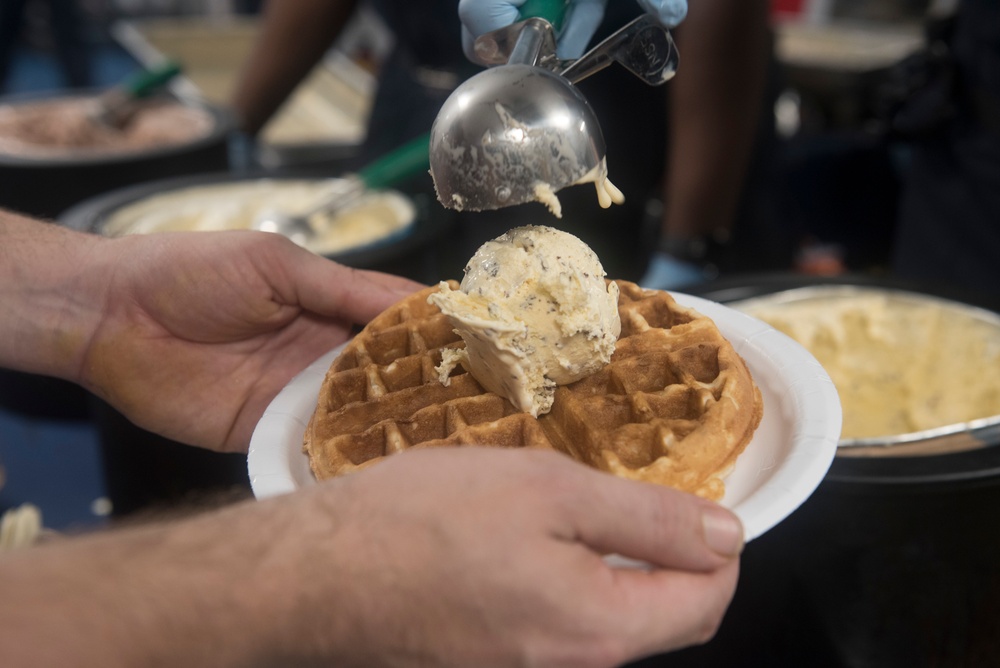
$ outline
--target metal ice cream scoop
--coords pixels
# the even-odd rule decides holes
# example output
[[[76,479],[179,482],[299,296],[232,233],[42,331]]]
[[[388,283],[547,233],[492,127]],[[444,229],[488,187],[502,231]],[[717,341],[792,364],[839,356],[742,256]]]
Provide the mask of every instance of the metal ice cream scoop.
[[[334,221],[338,214],[356,204],[359,199],[372,191],[391,187],[426,170],[428,165],[428,135],[424,134],[406,143],[375,160],[355,173],[331,181],[330,188],[308,208],[298,213],[269,210],[262,211],[255,219],[252,226],[256,230],[279,233],[300,244],[305,244],[319,233],[310,221],[318,213],[324,212]]]
[[[555,56],[556,37],[552,22],[536,16],[478,38],[475,47],[479,63],[493,66],[462,83],[445,102],[432,127],[430,142],[430,167],[439,199],[444,206],[458,210],[496,209],[537,200],[539,187],[555,192],[580,180],[598,167],[607,153],[600,125],[588,102],[573,84],[617,61],[652,86],[664,83],[677,71],[677,51],[669,32],[647,14],[625,26],[575,62],[566,63]]]
[[[136,110],[138,102],[158,92],[182,72],[181,64],[168,60],[152,68],[140,71],[123,82],[106,91],[96,98],[94,106],[89,115],[92,120],[112,128],[120,129],[127,125]]]

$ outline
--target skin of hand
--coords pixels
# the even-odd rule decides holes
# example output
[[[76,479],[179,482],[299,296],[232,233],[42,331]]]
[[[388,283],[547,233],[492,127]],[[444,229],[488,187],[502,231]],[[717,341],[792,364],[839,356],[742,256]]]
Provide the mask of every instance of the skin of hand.
[[[526,0],[459,0],[459,15],[462,22],[463,49],[467,57],[473,60],[473,46],[476,38],[486,33],[497,30],[516,22],[521,19],[519,9]],[[562,29],[557,40],[557,55],[564,59],[575,59],[584,54],[603,17],[607,0],[573,0],[567,7]],[[669,28],[678,25],[685,17],[687,10],[687,0],[637,0],[639,5],[648,13],[656,17],[662,25]]]
[[[735,590],[743,528],[730,512],[710,502],[660,486],[612,478],[551,451],[466,447],[416,450],[394,455],[369,469],[274,499],[240,504],[182,521],[63,540],[7,555],[0,563],[0,665],[254,665],[611,667],[644,656],[706,641],[713,635]],[[601,557],[613,552],[657,565],[649,570],[612,567]]]
[[[27,315],[25,323],[9,318],[0,326],[0,333],[9,328],[11,346],[0,362],[20,370],[59,376],[83,385],[109,402],[138,425],[178,441],[224,451],[246,451],[254,426],[270,401],[303,367],[348,338],[352,330],[422,285],[391,275],[351,269],[305,251],[279,235],[251,232],[169,233],[108,239],[74,232],[52,224],[0,216],[0,245],[8,244],[0,258],[0,293]]]

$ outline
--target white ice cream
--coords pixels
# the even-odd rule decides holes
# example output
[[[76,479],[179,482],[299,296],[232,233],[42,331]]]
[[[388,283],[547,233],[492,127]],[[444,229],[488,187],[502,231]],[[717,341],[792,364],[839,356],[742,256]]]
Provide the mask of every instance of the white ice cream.
[[[438,372],[446,385],[450,371],[460,362],[487,389],[507,398],[516,408],[536,416],[550,411],[556,386],[571,383],[597,371],[610,361],[620,332],[617,285],[605,282],[605,272],[596,254],[576,236],[549,227],[531,226],[514,229],[481,247],[467,265],[459,291],[452,290],[445,284],[428,299],[446,314],[466,344],[465,350],[447,350]]]

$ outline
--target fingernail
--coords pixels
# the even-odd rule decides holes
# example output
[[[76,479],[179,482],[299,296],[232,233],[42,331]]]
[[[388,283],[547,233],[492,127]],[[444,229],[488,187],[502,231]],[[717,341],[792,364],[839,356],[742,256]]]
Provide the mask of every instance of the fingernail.
[[[744,545],[744,531],[741,523],[737,517],[730,512],[719,506],[707,506],[702,513],[702,520],[705,540],[707,545],[714,551],[722,556],[731,557],[739,555]]]

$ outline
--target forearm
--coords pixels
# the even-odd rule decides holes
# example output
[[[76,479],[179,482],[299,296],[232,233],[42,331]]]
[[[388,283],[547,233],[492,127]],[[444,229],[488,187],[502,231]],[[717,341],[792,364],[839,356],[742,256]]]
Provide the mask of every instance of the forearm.
[[[261,30],[250,55],[243,65],[232,100],[241,130],[251,135],[258,132],[322,57],[342,30],[357,4],[356,0],[268,0],[263,12]]]
[[[363,471],[261,502],[247,502],[183,521],[51,543],[0,557],[0,666],[262,665],[413,666],[541,665],[550,666],[620,665],[631,658],[702,642],[718,623],[735,589],[743,530],[738,520],[709,502],[659,486],[626,481],[583,467],[561,454],[537,450],[463,447],[411,449]],[[658,565],[653,571],[613,570],[599,556],[608,552]]]
[[[142,527],[113,530],[83,537],[57,539],[50,543],[2,556],[0,567],[0,666],[95,666],[216,666],[287,665],[291,654],[306,650],[307,643],[295,633],[309,625],[289,603],[303,600],[288,582],[300,579],[293,565],[273,556],[290,524],[277,510],[283,502],[265,504],[249,502],[193,518]]]
[[[770,44],[768,21],[768,3],[761,0],[698,0],[690,3],[689,17],[677,30],[678,48],[682,57],[680,71],[671,86],[670,137],[666,183],[665,232],[675,237],[693,237],[730,227],[737,207],[763,103]]]
[[[101,295],[113,263],[102,247],[106,241],[94,236],[73,231],[55,224],[34,220],[0,209],[0,299],[4,312],[0,322],[0,367],[60,377],[78,382],[83,354],[100,318]]]

